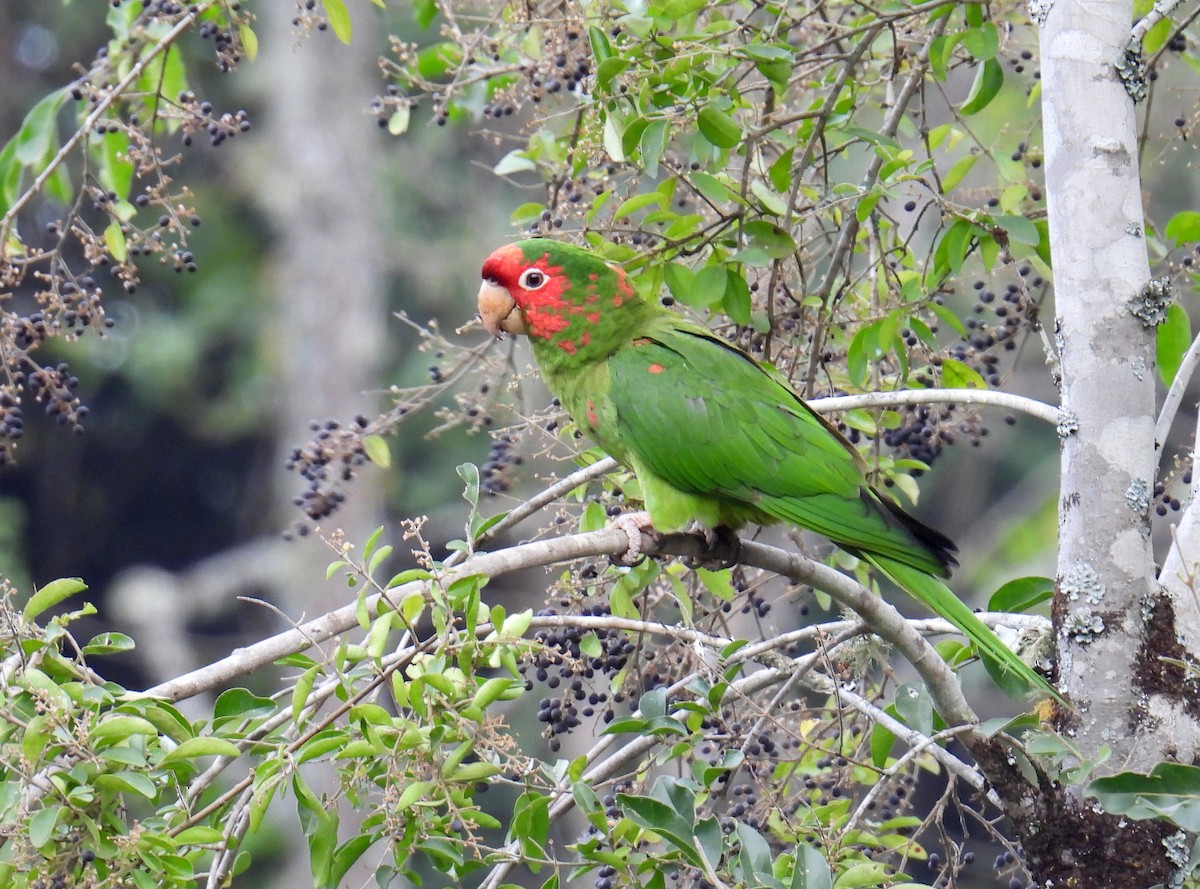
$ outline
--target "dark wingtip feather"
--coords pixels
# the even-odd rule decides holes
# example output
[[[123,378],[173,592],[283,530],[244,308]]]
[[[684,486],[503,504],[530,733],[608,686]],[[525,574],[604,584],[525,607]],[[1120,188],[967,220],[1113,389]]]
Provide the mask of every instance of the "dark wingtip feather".
[[[945,535],[920,521],[902,509],[889,498],[876,494],[875,498],[888,512],[940,566],[941,570],[937,572],[940,576],[949,577],[953,569],[959,565],[956,555],[958,549],[954,542]]]

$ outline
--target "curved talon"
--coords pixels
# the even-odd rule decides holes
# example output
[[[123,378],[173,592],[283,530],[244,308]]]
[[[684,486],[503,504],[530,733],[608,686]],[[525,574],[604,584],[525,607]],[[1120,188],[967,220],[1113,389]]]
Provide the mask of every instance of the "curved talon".
[[[613,519],[610,526],[623,531],[627,535],[629,543],[628,549],[620,557],[620,563],[631,566],[637,564],[643,558],[641,548],[643,532],[653,536],[657,536],[647,512],[625,513]]]

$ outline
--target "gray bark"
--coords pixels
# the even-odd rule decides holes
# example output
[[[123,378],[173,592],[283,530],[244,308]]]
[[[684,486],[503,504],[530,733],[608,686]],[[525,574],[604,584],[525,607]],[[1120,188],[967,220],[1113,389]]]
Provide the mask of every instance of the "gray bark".
[[[1138,313],[1149,278],[1137,153],[1135,108],[1115,67],[1129,38],[1133,5],[1127,0],[1057,0],[1042,29],[1042,70],[1047,192],[1056,298],[1056,340],[1060,349],[1063,405],[1078,425],[1063,437],[1058,588],[1055,606],[1060,688],[1079,706],[1080,717],[1073,734],[1086,756],[1107,745],[1120,766],[1147,769],[1164,754],[1161,744],[1130,730],[1141,693],[1135,686],[1136,664],[1154,581],[1149,519],[1150,492],[1154,483],[1155,324]]]

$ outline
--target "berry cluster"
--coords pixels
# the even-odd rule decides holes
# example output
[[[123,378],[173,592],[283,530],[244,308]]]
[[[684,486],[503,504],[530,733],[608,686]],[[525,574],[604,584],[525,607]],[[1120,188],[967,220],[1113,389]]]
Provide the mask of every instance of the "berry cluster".
[[[616,717],[611,705],[622,703],[626,698],[622,691],[611,694],[586,690],[585,681],[598,675],[613,677],[626,666],[637,645],[622,632],[615,629],[596,631],[566,626],[561,628],[539,630],[534,637],[539,649],[520,667],[521,675],[526,678],[526,689],[532,689],[534,680],[553,690],[565,685],[561,699],[543,698],[539,706],[538,720],[547,724],[546,732],[552,752],[560,748],[559,736],[581,725],[582,719],[596,715],[596,708],[603,707],[602,718],[607,723]],[[584,655],[580,644],[589,632],[596,632],[603,652],[594,656]],[[582,608],[580,613],[585,616],[606,616],[612,614],[608,604],[597,604]],[[555,608],[547,608],[539,612],[539,616],[553,616],[559,613]]]
[[[296,0],[297,14],[290,23],[299,33],[306,34],[314,30],[323,32],[328,30],[329,22],[323,10],[317,10],[317,0]]]
[[[911,458],[931,465],[940,454],[944,446],[954,442],[954,433],[945,425],[953,416],[953,405],[905,405],[900,411],[903,420],[901,425],[884,432],[883,441],[893,451],[902,453]]]
[[[493,438],[487,459],[481,468],[481,490],[489,496],[505,493],[510,489],[512,469],[523,464],[524,460],[521,454],[514,452],[513,448],[516,438],[513,432],[504,432]]]
[[[1155,506],[1155,511],[1158,516],[1166,516],[1168,511],[1179,512],[1182,506],[1181,501],[1168,490],[1166,483],[1159,481],[1154,485],[1153,496],[1158,501]],[[1192,472],[1190,468],[1182,473],[1180,481],[1186,486],[1191,486]]]
[[[551,95],[563,90],[570,91],[581,85],[591,72],[592,66],[591,50],[587,40],[581,38],[582,27],[577,23],[563,22],[558,29],[548,29],[543,40],[543,49],[541,57],[533,63],[522,65],[520,72],[526,81],[523,88],[530,102],[539,103],[545,95]],[[502,103],[501,115],[496,115],[493,107],[492,116],[502,116],[506,104]]]
[[[465,76],[475,75],[491,78],[506,75],[502,87],[492,94],[480,110],[483,117],[497,120],[512,116],[527,103],[539,104],[548,96],[572,92],[585,86],[594,69],[592,53],[582,22],[557,16],[540,20],[535,25],[542,35],[541,52],[534,58],[528,58],[524,45],[520,51],[511,50],[512,40],[502,47],[500,39],[480,41],[477,35],[462,35],[453,19],[446,26],[449,38],[470,50],[461,63],[460,73]],[[416,109],[426,94],[432,101],[432,120],[439,126],[445,126],[462,88],[456,81],[448,84],[431,81],[421,74],[418,46],[393,37],[390,44],[396,60],[385,59],[382,63],[386,76],[392,80],[384,93],[372,102],[371,109],[383,127],[398,108]],[[511,36],[529,33],[535,26],[534,22],[524,17],[534,15],[530,7],[512,7]],[[310,7],[314,0],[304,0]]]
[[[226,112],[216,116],[211,102],[199,100],[193,92],[187,91],[178,96],[179,117],[182,123],[182,143],[186,146],[192,145],[196,135],[203,133],[209,137],[210,145],[215,147],[239,134],[249,131],[251,124],[246,111]]]
[[[79,383],[78,379],[69,373],[69,366],[65,363],[61,363],[55,367],[37,369],[28,375],[27,384],[36,401],[44,405],[46,414],[52,417],[61,425],[68,425],[76,432],[83,432],[81,422],[87,416],[88,408],[82,405],[75,391]]]
[[[24,429],[24,421],[20,404],[18,397],[7,387],[0,387],[0,468],[13,465],[15,461],[12,451],[17,441],[22,437]]]
[[[318,521],[330,515],[345,501],[342,485],[354,477],[356,469],[366,461],[363,439],[368,431],[369,421],[360,415],[349,428],[343,427],[337,420],[329,420],[324,423],[313,422],[309,428],[316,434],[307,444],[293,449],[286,463],[286,468],[299,474],[307,482],[307,489],[293,501],[312,521]],[[297,525],[296,534],[307,534],[307,525]]]

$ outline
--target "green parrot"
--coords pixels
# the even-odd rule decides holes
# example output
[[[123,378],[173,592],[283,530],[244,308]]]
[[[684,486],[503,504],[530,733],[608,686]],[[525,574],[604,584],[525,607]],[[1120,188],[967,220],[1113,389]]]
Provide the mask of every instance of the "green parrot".
[[[1016,655],[941,581],[957,563],[953,541],[911,516],[867,483],[859,452],[779,378],[743,352],[667,308],[637,295],[624,271],[585,249],[538,237],[496,249],[484,262],[478,304],[482,324],[493,334],[528,334],[541,375],[576,423],[608,453],[634,471],[641,484],[649,524],[663,533],[698,525],[712,531],[783,522],[820,533],[845,550],[866,561],[958,629],[987,656],[1034,687],[1054,694],[1048,684]]]

